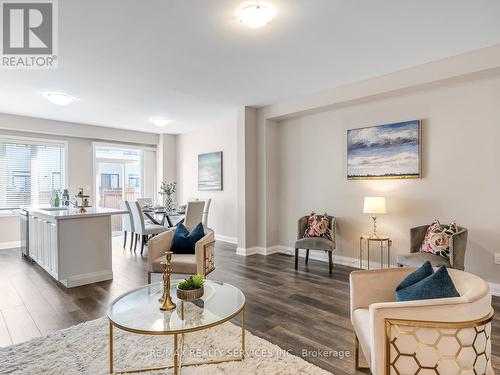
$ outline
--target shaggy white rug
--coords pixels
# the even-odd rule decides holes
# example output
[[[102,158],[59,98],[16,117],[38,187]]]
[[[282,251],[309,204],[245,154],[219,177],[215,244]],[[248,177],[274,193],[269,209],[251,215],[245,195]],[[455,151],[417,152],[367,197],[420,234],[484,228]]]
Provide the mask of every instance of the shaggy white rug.
[[[89,374],[96,375],[109,373],[109,347],[108,322],[106,318],[103,318],[84,323],[19,344],[0,349],[0,374],[20,374],[24,375],[41,374],[62,374],[66,375],[81,374]],[[225,374],[252,374],[281,375],[286,374],[319,375],[330,374],[298,357],[291,355],[267,341],[246,332],[247,358],[242,362],[234,362],[181,368],[181,375],[202,374],[206,375]],[[126,333],[114,327],[114,345],[115,371],[168,365],[172,363],[171,358],[172,338],[168,336],[151,336]],[[192,362],[210,358],[222,358],[225,354],[237,351],[241,348],[241,329],[230,322],[211,329],[185,335],[185,362]],[[142,374],[173,374],[171,370],[145,372]]]

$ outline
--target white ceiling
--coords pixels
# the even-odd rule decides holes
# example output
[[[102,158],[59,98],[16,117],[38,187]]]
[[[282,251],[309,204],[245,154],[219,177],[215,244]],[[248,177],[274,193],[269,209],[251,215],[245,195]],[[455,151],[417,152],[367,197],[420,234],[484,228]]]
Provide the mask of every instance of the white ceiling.
[[[500,43],[500,0],[268,0],[279,10],[276,18],[263,29],[249,29],[240,24],[234,16],[234,10],[242,2],[234,0],[59,0],[59,66],[57,70],[20,71],[0,70],[0,112],[60,120],[155,132],[160,131],[148,121],[150,117],[161,116],[172,120],[172,124],[161,130],[170,133],[183,133],[200,127],[235,122],[235,108],[242,105],[260,106],[338,86]],[[50,103],[40,94],[49,91],[61,91],[76,97],[77,102],[61,108]]]

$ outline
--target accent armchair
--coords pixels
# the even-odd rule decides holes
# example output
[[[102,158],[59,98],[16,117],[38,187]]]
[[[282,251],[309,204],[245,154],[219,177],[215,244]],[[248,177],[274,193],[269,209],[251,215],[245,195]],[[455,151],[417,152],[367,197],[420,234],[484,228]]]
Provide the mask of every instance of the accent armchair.
[[[196,243],[195,248],[195,254],[173,254],[171,263],[172,265],[172,272],[176,274],[199,274],[205,277],[215,269],[215,262],[214,249],[215,243],[213,230],[205,227],[205,236]],[[165,252],[170,250],[172,245],[175,229],[171,229],[150,239],[148,245],[148,283],[151,283],[151,273],[163,273],[163,267],[161,263],[165,258]],[[186,228],[191,231],[194,228]]]
[[[355,271],[350,274],[350,302],[351,320],[356,336],[355,365],[359,368],[359,349],[361,349],[373,375],[386,375],[410,373],[438,373],[442,375],[470,374],[493,374],[491,363],[491,322],[493,314],[489,284],[477,276],[463,271],[452,269],[448,270],[460,297],[400,302],[395,302],[395,287],[416,268],[396,268],[392,269]]]
[[[309,254],[309,250],[322,250],[328,252],[329,262],[329,273],[332,274],[333,266],[332,254],[336,247],[336,234],[335,230],[336,226],[336,219],[332,216],[328,216],[332,240],[326,238],[318,237],[304,237],[304,235],[308,225],[308,220],[309,216],[303,216],[298,221],[298,229],[297,240],[295,243],[295,269],[298,270],[298,265],[299,249],[306,249],[305,263],[308,264]]]
[[[397,261],[398,266],[420,267],[428,259],[435,268],[441,265],[461,270],[465,270],[465,256],[468,233],[467,229],[462,227],[458,227],[458,232],[451,236],[450,247],[450,257],[449,261],[441,256],[429,253],[425,253],[419,251],[429,225],[422,226],[416,227],[410,229],[410,237],[411,243],[410,254],[398,254]]]

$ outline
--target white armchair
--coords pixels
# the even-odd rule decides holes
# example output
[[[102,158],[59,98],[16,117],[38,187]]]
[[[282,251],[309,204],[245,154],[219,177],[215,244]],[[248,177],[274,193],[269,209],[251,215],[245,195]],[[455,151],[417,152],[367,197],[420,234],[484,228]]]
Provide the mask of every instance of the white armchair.
[[[489,286],[484,280],[470,273],[452,269],[447,269],[461,297],[401,302],[395,302],[395,287],[415,268],[390,269],[352,272],[350,276],[351,320],[356,336],[356,368],[359,368],[359,348],[361,349],[373,375],[406,374],[424,370],[418,373],[447,375],[464,374],[493,374],[491,363],[491,322],[493,315]]]
[[[213,229],[205,228],[205,236],[195,244],[195,254],[173,254],[171,262],[172,266],[172,272],[176,274],[199,274],[205,277],[207,275],[215,269],[215,257],[214,253],[215,241]],[[148,283],[151,283],[151,273],[162,273],[163,269],[160,262],[165,259],[165,252],[170,250],[172,245],[175,229],[171,229],[150,239],[148,245]],[[189,232],[193,229],[188,227]]]

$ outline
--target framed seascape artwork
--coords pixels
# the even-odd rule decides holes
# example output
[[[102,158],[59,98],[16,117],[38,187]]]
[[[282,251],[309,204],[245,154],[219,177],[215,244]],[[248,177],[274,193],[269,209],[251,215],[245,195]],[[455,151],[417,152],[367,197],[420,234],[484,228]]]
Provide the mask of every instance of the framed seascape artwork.
[[[198,154],[198,191],[206,191],[223,190],[223,155],[222,151],[220,152],[215,152],[203,154]]]
[[[347,179],[406,179],[421,178],[421,120],[409,121],[356,129],[347,130]]]

